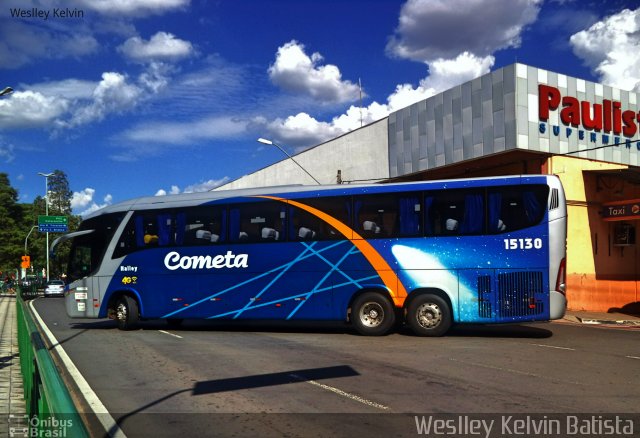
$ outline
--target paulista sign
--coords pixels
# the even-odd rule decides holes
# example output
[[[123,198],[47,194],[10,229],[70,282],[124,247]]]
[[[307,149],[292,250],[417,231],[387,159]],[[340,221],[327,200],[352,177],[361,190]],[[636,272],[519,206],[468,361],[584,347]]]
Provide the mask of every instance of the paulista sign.
[[[68,218],[65,216],[54,216],[38,215],[38,222],[39,232],[54,232],[64,233],[68,231]]]
[[[640,112],[623,108],[621,102],[607,99],[603,99],[602,103],[592,103],[586,100],[581,101],[571,96],[563,96],[558,88],[547,85],[540,84],[538,89],[539,95],[538,108],[540,124],[539,131],[543,135],[548,129],[547,124],[551,111],[559,110],[559,119],[565,126],[563,134],[570,138],[575,128],[579,140],[587,140],[595,144],[599,136],[604,145],[611,143],[618,145],[623,143],[627,148],[631,148],[633,142],[640,151],[640,141],[631,139],[638,133],[640,122]],[[552,126],[551,131],[556,137],[561,134],[560,126]]]

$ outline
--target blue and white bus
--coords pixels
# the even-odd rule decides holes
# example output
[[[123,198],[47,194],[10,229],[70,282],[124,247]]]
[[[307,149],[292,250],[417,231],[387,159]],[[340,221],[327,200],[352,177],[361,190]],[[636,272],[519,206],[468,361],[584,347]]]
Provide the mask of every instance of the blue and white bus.
[[[398,323],[405,323],[419,336],[441,336],[455,323],[483,324],[540,321],[562,318],[566,310],[565,285],[567,213],[564,191],[557,176],[526,175],[483,178],[384,184],[318,186],[286,186],[138,198],[103,208],[84,219],[79,230],[61,237],[53,244],[72,238],[65,297],[67,314],[72,317],[115,319],[120,330],[133,329],[141,319],[164,319],[175,326],[185,319],[318,320],[348,321],[362,335],[385,335]]]

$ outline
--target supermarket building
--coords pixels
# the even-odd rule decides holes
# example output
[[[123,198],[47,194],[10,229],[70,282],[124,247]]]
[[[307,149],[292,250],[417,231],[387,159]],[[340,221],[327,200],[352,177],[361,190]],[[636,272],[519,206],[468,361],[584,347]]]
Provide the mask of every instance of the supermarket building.
[[[385,118],[304,151],[294,156],[295,161],[288,158],[224,185],[218,189],[225,189],[290,184],[316,184],[297,164],[298,163],[323,184],[347,183],[363,181],[407,181],[520,174],[557,174],[565,187],[569,218],[567,242],[567,293],[570,309],[595,311],[636,310],[640,304],[638,279],[640,275],[640,256],[636,242],[636,229],[640,219],[640,96],[635,93],[521,64],[513,64],[460,85],[395,112]]]

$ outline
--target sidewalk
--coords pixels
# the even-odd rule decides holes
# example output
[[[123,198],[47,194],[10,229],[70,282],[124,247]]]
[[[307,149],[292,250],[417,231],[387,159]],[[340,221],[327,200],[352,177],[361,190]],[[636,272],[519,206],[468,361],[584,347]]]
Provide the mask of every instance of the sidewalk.
[[[23,436],[26,425],[24,418],[26,411],[25,402],[23,396],[23,382],[21,373],[18,347],[16,303],[15,295],[0,295],[0,437],[8,437],[13,436],[13,432],[18,432],[18,436]]]
[[[587,312],[589,311],[567,311],[563,320],[575,323],[588,324],[606,324],[613,325],[636,326],[640,327],[640,315],[635,315],[623,313]]]

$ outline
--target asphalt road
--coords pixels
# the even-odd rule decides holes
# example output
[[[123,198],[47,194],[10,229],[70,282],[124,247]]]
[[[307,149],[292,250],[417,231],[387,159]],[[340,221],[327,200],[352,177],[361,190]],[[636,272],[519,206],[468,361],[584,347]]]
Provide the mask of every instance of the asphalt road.
[[[139,331],[121,332],[108,320],[71,320],[65,315],[63,298],[36,299],[35,308],[95,393],[127,436],[294,436],[417,436],[416,416],[455,414],[453,418],[492,418],[509,414],[532,415],[545,421],[553,415],[640,413],[640,328],[617,329],[555,322],[525,325],[456,327],[443,338],[420,338],[403,329],[386,337],[361,337],[342,324],[296,325],[257,323],[240,325],[188,320],[181,329],[169,329],[163,321],[145,321]],[[635,433],[640,432],[640,416],[634,415]],[[465,435],[457,422],[456,436]]]

